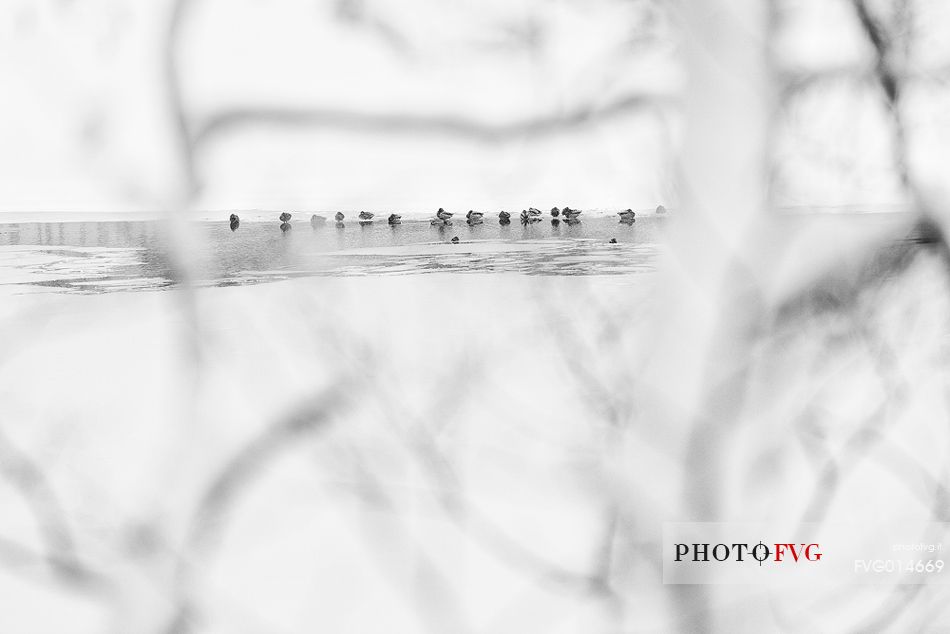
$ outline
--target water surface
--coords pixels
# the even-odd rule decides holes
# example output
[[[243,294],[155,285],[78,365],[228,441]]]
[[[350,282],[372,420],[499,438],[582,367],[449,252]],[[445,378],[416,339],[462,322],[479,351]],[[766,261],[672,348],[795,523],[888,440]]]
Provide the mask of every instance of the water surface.
[[[279,222],[246,222],[232,232],[227,220],[192,224],[199,246],[197,284],[205,286],[242,285],[304,276],[401,275],[448,271],[458,273],[511,272],[532,275],[597,275],[651,272],[666,218],[647,217],[627,226],[614,217],[591,217],[573,225],[545,218],[526,227],[517,222],[502,227],[495,218],[473,227],[460,220],[449,227],[431,227],[427,221],[413,221],[391,226],[384,221],[370,223],[348,222],[342,227],[331,221],[314,229],[306,219],[291,223],[290,230],[282,230]],[[173,287],[177,282],[167,230],[161,223],[137,221],[0,224],[0,284],[39,287],[56,292],[96,293]],[[459,237],[459,244],[451,244],[452,237]]]

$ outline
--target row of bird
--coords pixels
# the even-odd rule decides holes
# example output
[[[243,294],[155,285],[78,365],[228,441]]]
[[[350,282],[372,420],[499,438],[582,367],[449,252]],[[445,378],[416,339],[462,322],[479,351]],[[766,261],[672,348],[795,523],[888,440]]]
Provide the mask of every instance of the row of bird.
[[[581,211],[566,207],[562,210],[555,207],[550,212],[553,221],[560,222],[560,216],[569,224],[575,224],[580,222]],[[532,207],[521,212],[520,220],[523,225],[541,221],[544,213],[540,210]],[[429,221],[432,226],[442,226],[451,225],[453,214],[440,208],[434,218]],[[484,213],[471,210],[465,215],[466,223],[471,226],[481,224],[484,220]],[[499,224],[504,225],[511,224],[511,213],[502,210],[498,215]]]
[[[553,223],[557,223],[562,220],[569,225],[579,224],[582,211],[565,207],[561,209],[555,207],[549,212]],[[520,222],[524,225],[542,221],[544,213],[540,210],[532,207],[520,213]],[[451,226],[454,214],[439,208],[434,217],[429,221],[431,226]],[[465,214],[466,224],[471,226],[482,224],[484,220],[484,213],[471,210]],[[630,224],[635,223],[636,214],[633,210],[629,209],[618,213],[621,223]],[[358,214],[358,218],[361,224],[372,223],[375,217],[374,213],[363,211]],[[286,230],[290,228],[291,213],[284,212],[279,215],[282,229]],[[315,227],[325,224],[328,219],[324,216],[315,213],[310,220],[311,225]],[[498,215],[499,224],[506,225],[511,224],[511,213],[502,210]],[[389,225],[397,225],[401,223],[402,215],[393,213],[388,216],[387,221]],[[231,229],[236,230],[240,223],[240,218],[235,214],[231,214],[230,219]],[[338,226],[342,226],[345,216],[342,212],[337,212],[333,217]],[[657,213],[662,214],[667,211],[662,205],[657,207]]]
[[[357,215],[361,224],[373,222],[375,214],[370,212],[362,211]],[[327,223],[327,218],[321,215],[315,214],[310,219],[311,225],[316,226]],[[400,224],[402,215],[393,213],[388,216],[388,224],[393,225]],[[345,216],[342,212],[338,212],[334,215],[334,219],[338,224],[343,223]],[[290,218],[290,214],[284,213],[281,217],[282,222],[287,222]],[[287,220],[282,219],[285,214],[287,216]]]
[[[285,231],[291,228],[290,221],[292,218],[292,213],[284,212],[279,215],[281,229]],[[323,226],[329,220],[324,216],[317,214],[311,216],[310,222],[313,227]],[[358,216],[361,224],[372,223],[375,214],[363,211]],[[239,227],[240,223],[239,215],[231,213],[230,218],[230,226],[233,232]],[[401,215],[397,214],[390,214],[387,221],[391,225],[401,224]],[[333,216],[338,226],[342,226],[345,216],[342,212],[338,212]]]

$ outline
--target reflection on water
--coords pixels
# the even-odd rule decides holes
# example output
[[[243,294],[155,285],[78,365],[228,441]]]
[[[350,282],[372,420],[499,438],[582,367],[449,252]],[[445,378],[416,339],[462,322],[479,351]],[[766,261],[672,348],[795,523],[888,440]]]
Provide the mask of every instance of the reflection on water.
[[[199,284],[218,286],[247,284],[302,276],[414,274],[433,272],[512,272],[536,275],[572,275],[613,274],[650,271],[665,219],[648,217],[633,224],[619,224],[615,218],[590,218],[572,226],[547,220],[524,227],[519,224],[500,226],[494,221],[470,227],[462,221],[448,227],[431,227],[428,222],[405,222],[391,227],[384,222],[348,223],[340,227],[331,222],[314,228],[302,217],[287,228],[278,223],[243,223],[233,232],[227,219],[219,223],[196,223],[193,230],[202,234],[203,252],[199,254]],[[0,285],[16,284],[45,287],[63,292],[99,292],[168,287],[175,283],[169,259],[168,238],[162,224],[147,222],[0,223]],[[458,235],[460,244],[449,242]]]

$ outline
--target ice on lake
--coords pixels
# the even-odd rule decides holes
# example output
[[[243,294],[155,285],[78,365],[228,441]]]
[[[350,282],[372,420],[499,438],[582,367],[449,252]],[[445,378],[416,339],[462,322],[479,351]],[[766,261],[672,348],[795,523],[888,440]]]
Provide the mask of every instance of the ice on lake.
[[[463,220],[447,227],[431,227],[428,222],[408,222],[390,227],[386,222],[333,224],[312,227],[303,217],[284,232],[278,222],[247,222],[232,232],[227,221],[194,223],[190,228],[198,235],[197,286],[232,286],[311,276],[407,275],[440,272],[467,273],[516,273],[534,275],[607,275],[653,271],[665,218],[646,218],[628,226],[614,218],[594,217],[574,225],[546,220],[525,227],[517,223],[504,226],[492,221],[469,227]],[[29,223],[0,225],[0,286],[15,285],[15,292],[40,291],[91,293],[172,287],[176,282],[168,233],[160,222],[115,221],[111,222]]]

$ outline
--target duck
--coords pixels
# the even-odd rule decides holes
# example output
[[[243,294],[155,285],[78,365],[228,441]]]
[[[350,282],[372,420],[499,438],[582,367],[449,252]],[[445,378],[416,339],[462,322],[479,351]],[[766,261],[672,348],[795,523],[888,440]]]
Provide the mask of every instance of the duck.
[[[373,213],[364,211],[359,212],[359,219],[363,221],[370,221],[373,219],[374,215]]]
[[[657,206],[656,210],[656,214],[664,214],[668,211],[667,210],[662,204]]]
[[[390,214],[387,220],[389,225],[395,225],[401,223],[401,215],[393,213],[394,214]]]
[[[454,215],[450,212],[446,212],[443,208],[439,208],[436,214],[437,218],[447,221]]]
[[[279,219],[282,223],[287,223],[291,220],[292,216],[289,212],[284,212],[280,214]]]
[[[534,216],[538,216],[542,215],[542,212],[538,209],[532,207],[527,210],[527,211],[530,215]]]
[[[610,244],[617,244],[618,242],[616,238],[611,238],[609,241]]]
[[[630,209],[617,213],[620,217],[620,222],[624,224],[634,224],[635,220],[636,213]]]
[[[311,216],[310,223],[312,227],[316,228],[325,224],[327,219],[321,215],[315,214]]]
[[[484,215],[482,212],[478,212],[471,210],[469,210],[466,215],[466,219],[470,220],[474,219],[477,220],[481,220]]]
[[[523,210],[520,217],[522,224],[526,224],[535,222],[539,222],[541,219],[539,215],[532,214],[529,209],[528,211]]]
[[[337,212],[334,217],[337,223],[342,223],[345,217],[345,215],[341,212]]]
[[[501,211],[498,215],[500,221],[510,221],[511,214],[505,211]]]
[[[451,240],[451,243],[456,244],[458,244],[460,241],[458,236],[454,236]]]
[[[562,211],[562,215],[569,221],[578,219],[578,217],[582,212],[579,210],[570,209],[569,207],[565,207]]]
[[[560,214],[560,212],[559,208],[555,207],[551,209],[551,215],[553,218],[557,218]]]
[[[240,224],[240,220],[238,215],[232,213],[229,218],[230,228],[233,232],[238,228]]]

